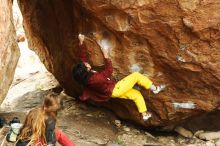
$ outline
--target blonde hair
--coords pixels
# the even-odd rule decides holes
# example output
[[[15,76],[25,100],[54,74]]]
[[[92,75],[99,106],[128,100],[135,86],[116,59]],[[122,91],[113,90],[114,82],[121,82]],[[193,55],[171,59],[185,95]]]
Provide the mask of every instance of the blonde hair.
[[[57,94],[51,94],[45,97],[43,105],[41,107],[32,109],[28,114],[26,117],[24,124],[19,135],[18,140],[26,141],[29,140],[31,141],[27,144],[30,145],[34,145],[38,142],[40,141],[44,143],[42,144],[46,144],[46,140],[45,133],[46,126],[45,121],[47,120],[48,116],[51,116],[56,122],[57,111],[61,108],[60,104],[61,100]]]

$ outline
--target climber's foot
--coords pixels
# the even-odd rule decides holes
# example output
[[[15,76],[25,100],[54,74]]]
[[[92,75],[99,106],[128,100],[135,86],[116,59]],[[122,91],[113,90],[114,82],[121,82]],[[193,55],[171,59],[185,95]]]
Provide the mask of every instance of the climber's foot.
[[[156,90],[153,90],[154,95],[155,94],[159,94],[158,93],[165,90],[166,86],[163,84],[159,86],[156,86]]]
[[[143,114],[142,112],[142,117],[145,122],[152,117],[152,114],[149,112],[144,112]]]

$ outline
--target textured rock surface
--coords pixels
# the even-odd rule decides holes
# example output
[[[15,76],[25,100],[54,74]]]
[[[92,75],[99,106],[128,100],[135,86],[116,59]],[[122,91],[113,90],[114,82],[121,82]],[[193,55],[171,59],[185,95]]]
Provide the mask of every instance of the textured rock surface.
[[[71,76],[71,68],[73,64],[77,62],[77,34],[80,32],[91,38],[95,35],[98,43],[102,46],[110,50],[110,55],[113,62],[114,70],[113,77],[118,80],[134,71],[138,71],[149,76],[156,84],[165,83],[167,87],[166,91],[157,95],[151,93],[144,90],[141,91],[145,97],[149,111],[153,112],[153,117],[149,122],[143,123],[140,119],[139,115],[135,106],[132,102],[123,100],[112,100],[104,105],[110,108],[122,118],[129,119],[146,126],[148,125],[163,126],[181,121],[191,116],[216,109],[219,105],[220,93],[220,40],[219,36],[220,12],[220,2],[213,0],[206,1],[198,0],[187,1],[187,0],[122,0],[69,0],[63,1],[55,0],[51,1],[39,0],[33,0],[31,1],[19,0],[20,6],[24,20],[24,25],[29,42],[30,47],[36,51],[46,66],[48,70],[52,72],[69,94],[74,95],[80,94],[81,90],[74,82]],[[92,48],[95,48],[93,55],[91,55],[90,60],[93,65],[98,67],[103,64],[103,58],[96,43],[87,40],[87,44]]]
[[[19,51],[16,40],[15,31],[13,23],[12,10],[12,1],[6,0],[0,0],[0,47],[0,103],[2,102],[5,97],[7,93],[11,83],[13,79],[15,69],[19,56]]]

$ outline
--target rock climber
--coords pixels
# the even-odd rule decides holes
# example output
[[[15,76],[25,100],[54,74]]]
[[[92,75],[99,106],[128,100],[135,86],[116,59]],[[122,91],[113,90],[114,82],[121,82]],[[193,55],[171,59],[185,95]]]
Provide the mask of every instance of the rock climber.
[[[148,111],[146,106],[145,101],[141,93],[137,90],[133,88],[135,84],[142,86],[146,89],[152,90],[154,94],[156,94],[165,89],[165,85],[155,86],[151,80],[147,77],[143,75],[138,72],[135,72],[127,76],[121,80],[117,82],[109,78],[113,71],[112,63],[109,57],[107,49],[101,49],[103,53],[105,60],[105,69],[99,72],[92,69],[91,65],[88,63],[87,54],[87,48],[84,42],[85,36],[80,33],[78,37],[79,41],[79,56],[82,61],[74,66],[72,71],[74,79],[80,84],[82,84],[84,87],[83,95],[79,97],[82,101],[89,99],[99,102],[107,101],[111,98],[118,98],[129,99],[133,101],[136,105],[138,109],[139,113],[141,113],[142,118],[145,122],[153,115]]]

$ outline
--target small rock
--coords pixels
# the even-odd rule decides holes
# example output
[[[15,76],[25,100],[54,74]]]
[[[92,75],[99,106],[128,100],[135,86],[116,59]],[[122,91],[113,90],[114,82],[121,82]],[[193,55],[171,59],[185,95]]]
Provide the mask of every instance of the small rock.
[[[97,116],[100,117],[105,117],[105,113],[101,113]]]
[[[88,141],[93,142],[99,145],[103,145],[107,143],[107,142],[101,139],[97,138],[94,138]]]
[[[212,141],[207,141],[205,145],[208,146],[215,146],[215,143]]]
[[[216,146],[220,146],[220,139],[219,139],[215,142]]]
[[[130,128],[124,126],[123,129],[124,131],[129,132],[130,130]]]
[[[194,135],[194,136],[198,137],[200,135],[198,134],[204,133],[204,130],[199,130],[195,132]]]
[[[175,143],[170,143],[169,146],[176,146]]]
[[[191,144],[194,144],[203,142],[203,141],[197,138],[192,138],[187,141]]]
[[[175,143],[175,142],[172,138],[170,141],[171,143]]]
[[[187,138],[192,138],[193,137],[193,133],[190,131],[185,129],[185,128],[179,126],[174,129],[178,134],[180,134],[182,136],[186,137]]]
[[[92,117],[94,116],[90,114],[86,114],[87,115],[85,116]]]
[[[145,136],[146,134],[147,136],[152,138],[155,139],[155,137],[149,133],[147,132],[145,132]]]
[[[198,136],[198,138],[205,140],[210,140],[219,139],[220,137],[220,131],[216,131],[218,132],[208,132],[200,133]]]
[[[117,127],[121,127],[121,121],[119,120],[115,120],[114,122]]]
[[[133,132],[139,134],[141,132],[139,130],[135,129],[134,128]]]

